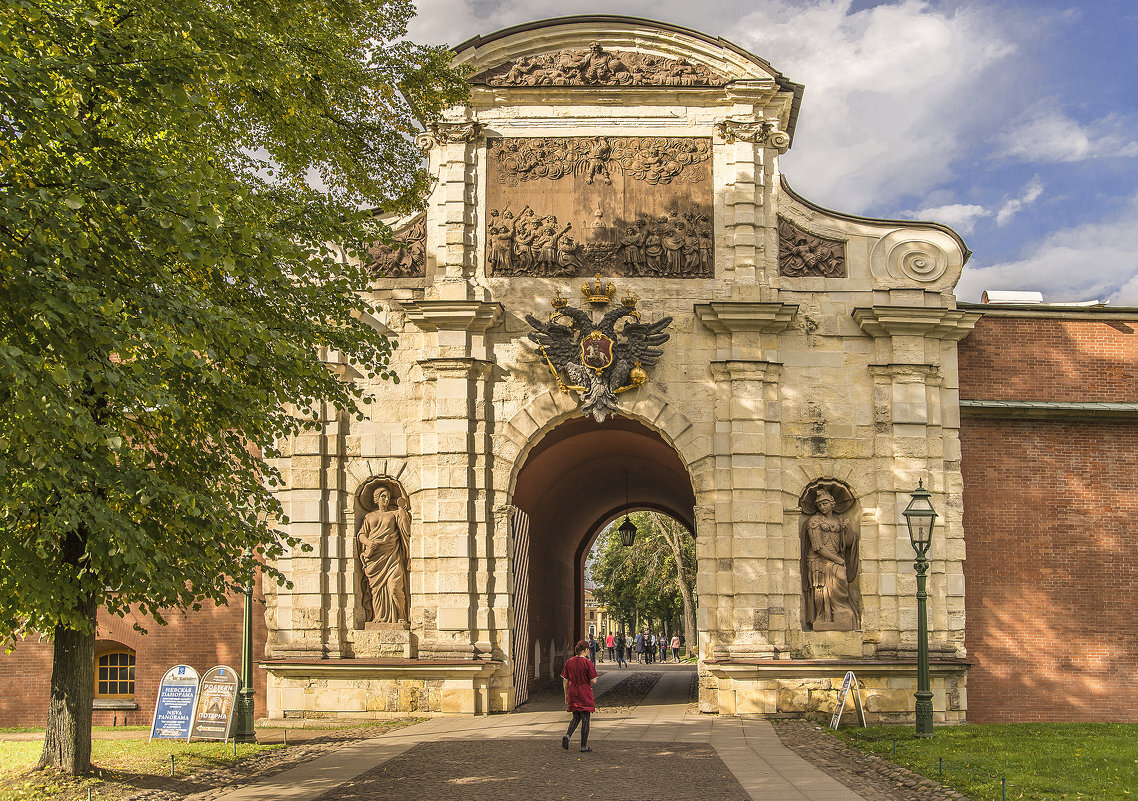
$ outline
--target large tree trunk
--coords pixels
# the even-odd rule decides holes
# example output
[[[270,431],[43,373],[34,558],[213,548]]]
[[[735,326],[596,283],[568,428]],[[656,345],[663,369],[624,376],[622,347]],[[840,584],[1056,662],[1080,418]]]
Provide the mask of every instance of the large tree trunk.
[[[684,567],[683,563],[680,538],[682,534],[674,521],[669,518],[665,526],[659,519],[655,520],[656,526],[663,534],[671,550],[676,563],[676,578],[683,605],[683,610],[685,645],[685,652],[687,657],[691,657],[696,646],[696,632],[694,612],[694,603],[690,587],[684,577]]]
[[[76,774],[90,771],[92,711],[94,688],[94,658],[95,626],[97,605],[94,596],[78,598],[76,611],[91,624],[85,633],[59,625],[55,627],[53,661],[48,716],[43,750],[37,768],[54,767],[67,774]],[[77,565],[85,550],[86,528],[81,525],[81,530],[67,538],[64,545],[65,560]]]

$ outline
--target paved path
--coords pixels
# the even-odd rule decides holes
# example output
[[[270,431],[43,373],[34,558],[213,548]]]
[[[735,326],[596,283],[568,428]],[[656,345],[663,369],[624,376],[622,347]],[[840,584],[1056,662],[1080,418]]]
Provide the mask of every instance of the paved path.
[[[665,674],[631,715],[594,713],[589,741],[593,754],[577,753],[577,736],[568,754],[559,746],[569,718],[558,698],[526,704],[513,714],[484,717],[440,717],[375,738],[348,743],[328,754],[280,774],[230,792],[211,791],[192,798],[214,801],[317,801],[350,801],[398,796],[402,801],[451,799],[507,801],[567,797],[709,801],[864,801],[861,797],[784,747],[767,721],[688,714],[692,665],[632,666]],[[629,674],[603,665],[597,695]]]

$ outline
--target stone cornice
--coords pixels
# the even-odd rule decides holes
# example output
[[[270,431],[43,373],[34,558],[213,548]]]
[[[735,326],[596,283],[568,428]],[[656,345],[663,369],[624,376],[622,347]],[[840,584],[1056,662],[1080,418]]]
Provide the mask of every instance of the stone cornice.
[[[487,330],[501,318],[504,308],[498,303],[475,301],[427,300],[408,300],[398,302],[412,322],[421,329],[426,331],[449,330],[465,330],[473,332],[481,332]]]
[[[952,341],[958,341],[970,332],[981,315],[956,309],[895,306],[872,306],[853,309],[852,316],[866,334],[873,337],[898,336],[915,336]]]
[[[939,369],[935,365],[923,364],[894,363],[890,364],[869,364],[869,373],[876,377],[883,377],[904,382],[923,382],[931,384],[939,383],[940,379]]]
[[[438,357],[419,360],[417,364],[421,367],[428,378],[434,378],[441,374],[448,373],[461,376],[485,377],[490,374],[496,364],[491,361],[469,357]]]
[[[1085,402],[980,400],[960,399],[960,415],[972,418],[995,418],[1019,420],[1138,420],[1138,402]]]
[[[713,302],[706,304],[696,304],[693,308],[695,314],[706,327],[716,333],[756,332],[771,333],[781,333],[789,326],[798,309],[795,304],[744,302]]]

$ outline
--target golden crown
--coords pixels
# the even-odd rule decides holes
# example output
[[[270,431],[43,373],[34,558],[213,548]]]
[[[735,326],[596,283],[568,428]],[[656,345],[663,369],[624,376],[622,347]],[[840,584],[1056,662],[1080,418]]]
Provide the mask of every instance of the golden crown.
[[[592,287],[587,281],[582,287],[582,291],[588,303],[595,304],[610,304],[616,291],[616,287],[609,281],[606,285],[602,286],[600,273],[595,274],[595,281]]]

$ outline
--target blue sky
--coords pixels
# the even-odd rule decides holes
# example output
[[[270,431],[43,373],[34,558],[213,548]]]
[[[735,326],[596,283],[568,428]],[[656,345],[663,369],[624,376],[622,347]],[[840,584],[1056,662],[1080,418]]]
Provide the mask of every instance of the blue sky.
[[[818,204],[841,211],[878,217],[933,219],[956,227],[974,253],[956,291],[961,300],[976,301],[984,289],[1039,290],[1048,302],[1099,300],[1138,307],[1138,0],[988,2],[919,0],[619,0],[605,4],[567,0],[416,0],[420,12],[410,31],[419,41],[452,44],[514,24],[569,14],[618,13],[672,22],[729,39],[764,58],[806,89],[793,149],[782,158],[781,168],[796,191]]]

